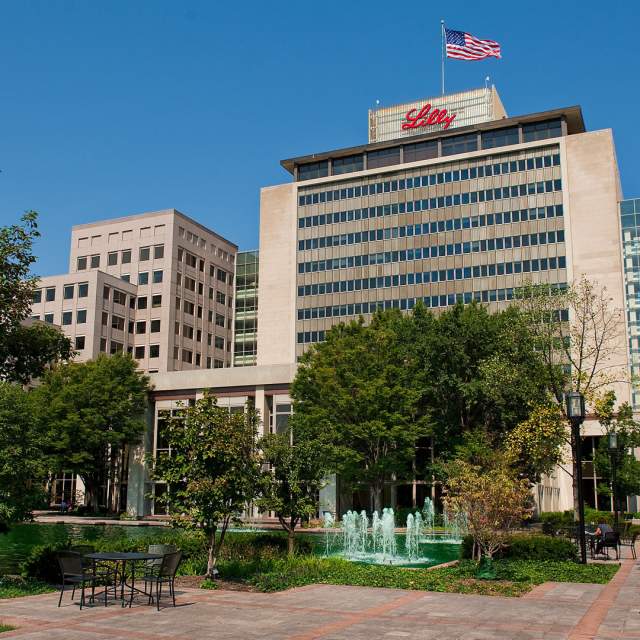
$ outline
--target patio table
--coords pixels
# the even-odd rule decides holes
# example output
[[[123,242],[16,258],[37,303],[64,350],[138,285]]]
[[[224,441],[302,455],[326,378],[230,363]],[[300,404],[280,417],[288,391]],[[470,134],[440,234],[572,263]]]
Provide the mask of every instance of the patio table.
[[[119,565],[121,565],[120,578],[120,598],[122,602],[122,607],[126,606],[124,595],[125,587],[130,588],[130,595],[128,603],[130,609],[136,592],[149,597],[149,593],[144,590],[135,587],[135,580],[136,566],[138,562],[144,562],[152,560],[161,560],[164,555],[144,552],[96,552],[86,554],[84,557],[95,562],[105,562],[115,564],[115,574],[117,579]],[[126,568],[129,562],[131,569],[131,583],[127,583]]]

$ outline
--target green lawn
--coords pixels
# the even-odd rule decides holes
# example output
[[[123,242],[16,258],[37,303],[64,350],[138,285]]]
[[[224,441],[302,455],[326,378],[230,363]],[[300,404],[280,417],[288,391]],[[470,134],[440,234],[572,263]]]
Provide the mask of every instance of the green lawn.
[[[54,591],[55,588],[41,581],[27,578],[23,578],[11,576],[0,577],[0,599],[14,598],[44,593]]]
[[[468,560],[461,561],[458,565],[429,570],[359,564],[344,560],[307,557],[292,558],[251,563],[241,562],[223,562],[220,566],[221,578],[246,582],[261,591],[276,591],[314,583],[379,587],[459,593],[511,596],[520,596],[539,584],[548,581],[607,583],[618,570],[618,566],[601,564],[583,565],[566,561],[546,561],[500,560],[495,562],[497,580],[476,580],[476,563]]]
[[[0,625],[0,633],[14,630],[16,628],[14,627],[9,625],[1,624]]]

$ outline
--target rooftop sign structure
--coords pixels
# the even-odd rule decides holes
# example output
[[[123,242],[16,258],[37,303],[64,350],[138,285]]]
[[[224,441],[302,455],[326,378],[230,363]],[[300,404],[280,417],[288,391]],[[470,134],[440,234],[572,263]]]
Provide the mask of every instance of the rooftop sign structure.
[[[369,143],[388,141],[441,130],[463,127],[508,117],[494,86],[484,88],[440,96],[403,104],[369,110]]]

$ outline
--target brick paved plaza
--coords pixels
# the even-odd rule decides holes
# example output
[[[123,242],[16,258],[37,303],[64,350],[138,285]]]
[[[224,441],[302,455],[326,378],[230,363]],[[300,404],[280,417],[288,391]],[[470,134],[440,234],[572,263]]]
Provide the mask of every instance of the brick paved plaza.
[[[262,638],[371,640],[375,638],[450,639],[492,639],[599,640],[640,638],[640,564],[627,559],[612,582],[607,585],[551,583],[541,585],[522,598],[509,598],[342,586],[315,585],[274,594],[186,589],[178,591],[178,607],[160,610],[140,604],[124,610],[118,605],[90,607],[81,611],[65,597],[63,607],[57,608],[57,593],[0,601],[0,621],[20,628],[3,634],[1,639],[20,638],[32,640],[96,640],[109,639],[162,640],[177,638],[184,640]]]

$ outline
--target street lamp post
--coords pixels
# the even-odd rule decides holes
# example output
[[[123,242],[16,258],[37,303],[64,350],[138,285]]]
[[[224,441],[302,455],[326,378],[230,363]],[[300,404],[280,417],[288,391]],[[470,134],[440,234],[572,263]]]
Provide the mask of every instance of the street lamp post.
[[[618,530],[619,521],[618,516],[617,484],[617,473],[618,451],[619,451],[618,444],[617,433],[613,431],[608,434],[608,445],[611,463],[611,488],[614,514],[615,530]]]
[[[573,453],[576,464],[576,474],[578,509],[579,533],[581,563],[587,564],[586,549],[585,527],[582,472],[581,445],[580,427],[585,418],[585,403],[584,396],[577,392],[573,391],[566,394],[565,398],[567,415],[572,424],[572,435]]]

